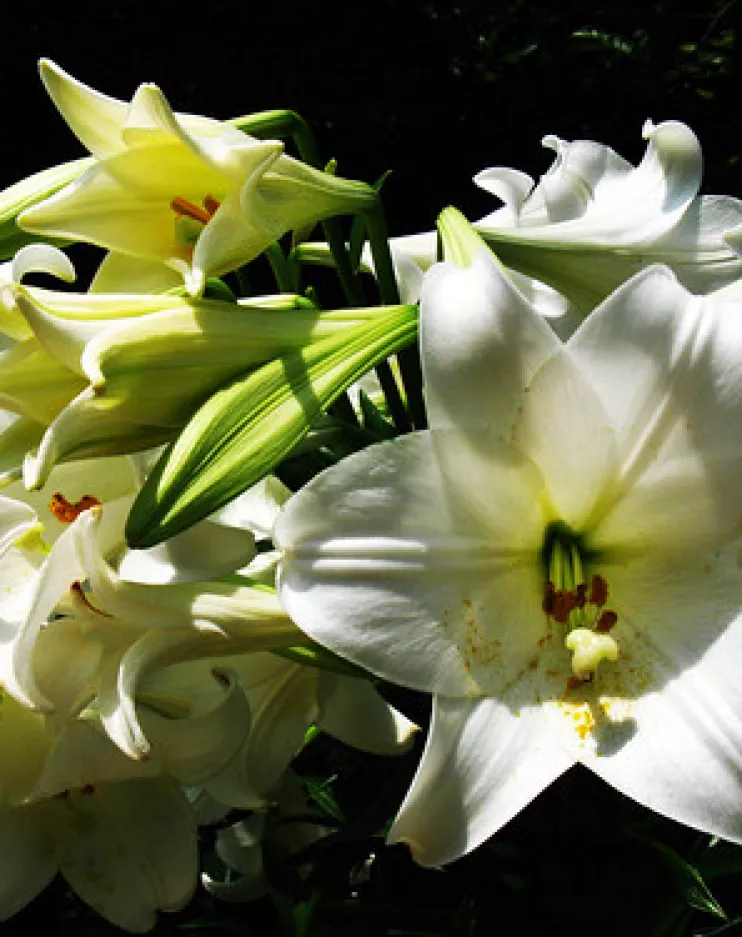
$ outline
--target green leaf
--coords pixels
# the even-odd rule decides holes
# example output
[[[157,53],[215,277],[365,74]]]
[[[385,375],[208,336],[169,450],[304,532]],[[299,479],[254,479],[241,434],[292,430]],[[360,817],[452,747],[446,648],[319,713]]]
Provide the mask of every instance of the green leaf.
[[[379,362],[412,342],[417,335],[417,308],[413,306],[382,307],[373,318],[271,362],[235,380],[215,393],[195,414],[175,442],[168,447],[141,490],[127,522],[127,540],[137,548],[150,547],[195,524],[236,497],[275,468],[286,457],[335,398]]]
[[[332,793],[330,786],[335,778],[321,779],[309,777],[304,777],[301,779],[307,793],[308,798],[318,805],[322,811],[340,822],[344,822],[345,818],[342,811]]]
[[[693,865],[687,862],[671,848],[661,843],[654,841],[646,841],[661,857],[663,864],[670,874],[671,879],[676,889],[689,907],[715,916],[727,921],[727,915],[708,887],[700,871]]]

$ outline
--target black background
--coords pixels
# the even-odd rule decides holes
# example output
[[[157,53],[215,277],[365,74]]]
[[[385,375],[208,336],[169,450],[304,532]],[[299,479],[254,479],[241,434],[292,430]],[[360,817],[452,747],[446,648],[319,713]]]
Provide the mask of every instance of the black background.
[[[511,165],[539,176],[552,159],[538,144],[543,134],[598,139],[636,162],[644,151],[641,128],[645,118],[686,120],[700,137],[707,160],[705,191],[741,192],[737,162],[742,149],[739,117],[739,43],[733,43],[742,9],[738,2],[605,3],[498,0],[376,0],[372,3],[307,2],[153,3],[123,0],[113,5],[85,2],[14,5],[12,23],[6,21],[0,64],[4,123],[0,185],[7,185],[40,168],[80,155],[82,150],[47,99],[35,72],[38,57],[48,56],[81,80],[115,97],[129,99],[140,81],[153,81],[161,87],[175,109],[224,118],[263,109],[290,107],[300,112],[314,127],[324,158],[337,157],[341,174],[371,181],[388,169],[395,170],[386,188],[386,208],[392,233],[430,228],[440,208],[453,203],[474,218],[493,208],[492,198],[471,185],[471,175],[488,165]],[[587,39],[589,30],[601,31],[603,39]]]

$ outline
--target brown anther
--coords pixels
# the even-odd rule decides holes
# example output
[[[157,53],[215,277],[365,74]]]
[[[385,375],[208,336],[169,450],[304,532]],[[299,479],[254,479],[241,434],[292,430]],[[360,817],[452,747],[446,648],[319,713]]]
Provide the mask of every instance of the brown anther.
[[[171,209],[178,215],[182,217],[188,217],[207,225],[211,218],[211,214],[207,208],[202,208],[186,199],[179,196],[177,196],[171,200],[170,205]]]
[[[211,195],[206,195],[203,201],[204,208],[208,212],[210,217],[212,217],[220,207],[221,203]]]
[[[545,589],[544,600],[543,598],[542,608],[547,617],[552,617],[553,613],[553,606],[555,590],[552,581],[547,581]]]
[[[563,589],[555,591],[553,599],[553,607],[552,616],[559,624],[567,624],[569,621],[569,615],[577,606],[577,600],[575,594],[570,590]]]
[[[77,502],[73,503],[67,500],[60,492],[56,492],[52,497],[49,504],[49,510],[60,522],[69,524],[74,522],[82,512],[95,506],[99,506],[101,502],[94,496],[86,495]]]
[[[568,679],[567,684],[568,690],[573,690],[577,689],[581,687],[585,681],[579,677],[573,676]]]
[[[586,589],[586,583],[579,583],[576,588],[576,607],[579,609],[583,609],[585,605],[587,600]]]
[[[592,576],[589,602],[599,608],[604,606],[608,598],[609,589],[607,581],[598,574]]]
[[[601,633],[607,633],[614,627],[618,620],[617,614],[613,611],[609,610],[605,610],[601,614],[596,623],[595,627],[595,631]]]

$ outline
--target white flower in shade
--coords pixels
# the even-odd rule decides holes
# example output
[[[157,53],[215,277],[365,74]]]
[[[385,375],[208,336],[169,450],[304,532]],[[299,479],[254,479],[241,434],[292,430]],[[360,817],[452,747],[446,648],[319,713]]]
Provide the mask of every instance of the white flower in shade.
[[[316,641],[387,679],[434,694],[432,725],[422,762],[389,836],[408,843],[422,865],[452,861],[484,841],[576,761],[582,763],[627,795],[672,819],[741,842],[742,700],[738,670],[742,652],[742,498],[742,318],[727,305],[691,296],[666,268],[652,267],[613,293],[564,345],[506,278],[490,254],[482,249],[464,270],[444,262],[426,276],[421,305],[421,344],[431,429],[363,450],[321,474],[288,502],[276,526],[276,544],[284,551],[279,595],[294,620]]]
[[[0,681],[24,705],[54,714],[57,719],[72,718],[93,704],[112,739],[132,758],[152,757],[150,739],[143,736],[137,712],[136,683],[139,677],[163,663],[268,646],[300,643],[302,637],[281,608],[274,594],[245,585],[220,582],[218,578],[245,566],[255,554],[254,541],[238,501],[229,504],[229,520],[216,516],[150,550],[126,550],[123,538],[123,524],[139,485],[132,459],[122,458],[79,462],[56,469],[46,489],[25,493],[17,484],[7,489],[14,497],[0,499],[0,579],[5,587],[0,599],[0,615],[3,625],[0,646]],[[211,668],[199,686],[183,685],[166,700],[153,698],[148,701],[147,729],[171,772],[188,784],[202,781],[203,768],[191,764],[210,737],[222,746],[217,754],[211,745],[211,771],[218,769],[242,742],[250,720],[244,696],[235,681]],[[216,735],[228,723],[224,745]]]
[[[221,878],[203,871],[201,876],[204,887],[214,898],[229,902],[245,902],[255,900],[270,893],[270,881],[267,869],[278,862],[291,863],[296,856],[332,832],[332,828],[327,826],[327,818],[308,801],[298,777],[289,770],[284,775],[280,787],[276,790],[269,809],[254,812],[249,816],[217,831],[214,852],[225,868]],[[197,814],[212,815],[218,803],[199,792],[194,801]],[[306,863],[295,869],[302,879],[311,869],[311,864]],[[221,817],[227,813],[227,808],[222,808]]]
[[[196,829],[192,810],[182,791],[153,764],[133,761],[121,753],[90,720],[76,720],[53,732],[44,717],[25,708],[3,691],[0,739],[0,920],[6,920],[26,905],[60,872],[78,895],[109,921],[130,932],[141,933],[154,927],[158,910],[174,911],[184,907],[194,892],[198,868]]]
[[[352,747],[375,754],[392,755],[408,751],[418,727],[385,701],[370,681],[283,659],[276,654],[257,652],[182,664],[156,672],[139,684],[139,695],[167,694],[170,684],[202,683],[212,671],[229,673],[243,689],[250,708],[251,725],[242,745],[229,762],[215,766],[210,776],[201,782],[204,789],[219,802],[243,809],[262,809],[271,801],[293,759],[303,746],[307,730],[313,725]]]
[[[98,161],[64,189],[21,213],[17,223],[29,232],[87,241],[111,250],[115,274],[100,270],[97,280],[106,289],[140,275],[152,286],[153,262],[163,264],[183,277],[188,291],[195,296],[203,291],[207,277],[227,272],[253,259],[289,230],[310,226],[326,216],[363,210],[376,199],[371,187],[324,173],[283,154],[283,143],[258,140],[225,123],[204,117],[174,114],[159,88],[151,84],[141,84],[130,103],[108,97],[75,80],[51,62],[43,59],[40,66],[45,87],[70,127]]]

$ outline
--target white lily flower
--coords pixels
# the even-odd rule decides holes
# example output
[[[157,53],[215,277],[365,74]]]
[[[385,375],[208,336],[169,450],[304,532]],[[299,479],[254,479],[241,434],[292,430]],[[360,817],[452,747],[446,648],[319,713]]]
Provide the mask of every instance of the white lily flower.
[[[3,694],[0,734],[0,921],[11,917],[39,893],[60,871],[74,891],[106,919],[129,932],[140,933],[153,928],[158,910],[173,911],[182,908],[192,897],[198,870],[195,821],[189,803],[178,787],[152,764],[128,760],[90,721],[80,720],[65,725],[60,732],[51,732],[43,717],[24,708],[11,697]]]
[[[252,259],[289,230],[310,226],[326,216],[363,210],[376,198],[369,186],[324,173],[283,154],[282,142],[258,140],[225,123],[203,117],[174,114],[159,88],[151,84],[141,84],[130,103],[114,100],[80,83],[51,62],[43,59],[39,66],[46,89],[74,133],[98,160],[94,165],[62,190],[21,213],[17,223],[27,231],[84,240],[133,258],[137,269],[141,260],[159,261],[181,274],[191,295],[201,294],[208,276],[229,272]],[[122,259],[117,259],[117,281],[122,275]]]
[[[473,224],[514,276],[516,284],[550,321],[562,338],[569,335],[577,323],[572,303],[582,317],[627,279],[654,262],[668,265],[691,293],[708,294],[742,277],[742,200],[726,196],[698,195],[703,168],[700,144],[689,126],[673,120],[654,125],[648,120],[642,131],[649,144],[641,163],[635,167],[608,147],[592,141],[564,141],[553,135],[544,136],[543,145],[557,152],[554,162],[537,183],[524,172],[504,167],[487,168],[473,177],[476,184],[505,202],[503,206]],[[390,242],[404,290],[415,290],[418,277],[413,265],[425,271],[437,260],[438,241],[435,231],[394,238]]]
[[[155,686],[168,679],[179,679],[183,671],[205,672],[207,668],[229,669],[239,682],[247,697],[252,718],[251,730],[232,760],[213,772],[202,784],[205,790],[220,802],[244,809],[264,808],[279,786],[292,760],[302,747],[307,730],[313,725],[351,746],[380,755],[399,754],[409,749],[418,727],[385,701],[367,680],[346,676],[282,659],[278,655],[259,652],[180,665],[157,673],[152,680]]]
[[[17,309],[14,292],[14,287],[18,286],[26,274],[35,272],[51,274],[67,282],[73,282],[76,277],[75,269],[68,257],[61,251],[49,245],[43,244],[29,244],[17,251],[12,260],[0,265],[0,332],[13,339],[19,340],[30,338],[33,334],[27,322]]]
[[[288,612],[313,639],[386,679],[435,694],[431,731],[418,773],[390,833],[391,842],[406,841],[424,866],[449,862],[483,842],[576,761],[582,763],[624,793],[665,816],[741,843],[742,705],[738,666],[742,649],[740,556],[742,523],[739,478],[742,462],[742,323],[737,310],[689,294],[666,268],[650,267],[610,296],[564,345],[506,278],[489,253],[481,250],[467,270],[442,263],[427,275],[421,305],[421,342],[431,429],[371,447],[322,473],[290,500],[276,526],[276,544],[285,551],[278,591]]]

